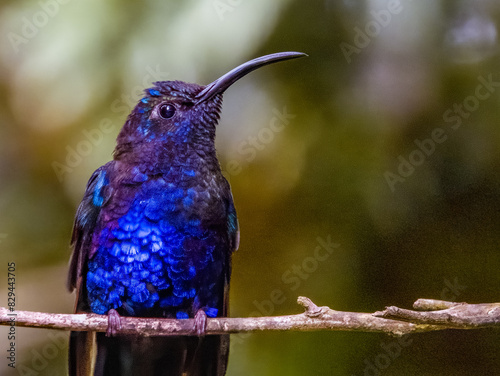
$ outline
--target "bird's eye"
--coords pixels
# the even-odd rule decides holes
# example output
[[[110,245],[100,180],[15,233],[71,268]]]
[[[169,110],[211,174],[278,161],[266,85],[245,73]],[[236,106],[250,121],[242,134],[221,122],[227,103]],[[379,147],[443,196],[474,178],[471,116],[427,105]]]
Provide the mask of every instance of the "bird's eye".
[[[176,109],[172,104],[162,104],[159,109],[159,113],[162,118],[167,119],[171,118],[174,116]]]

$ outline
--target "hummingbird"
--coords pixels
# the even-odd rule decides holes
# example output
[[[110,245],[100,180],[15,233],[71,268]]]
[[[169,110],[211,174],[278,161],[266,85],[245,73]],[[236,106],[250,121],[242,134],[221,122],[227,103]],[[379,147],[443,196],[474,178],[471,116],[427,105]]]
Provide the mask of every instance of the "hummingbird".
[[[76,213],[71,240],[72,253],[67,282],[70,291],[76,291],[75,312],[108,315],[108,329],[106,333],[70,332],[69,375],[119,375],[220,376],[226,373],[229,349],[229,335],[204,335],[207,317],[227,317],[232,254],[239,246],[239,226],[230,186],[222,173],[215,149],[216,126],[219,121],[223,94],[232,84],[252,71],[269,64],[307,55],[297,52],[280,52],[256,58],[240,65],[206,86],[178,81],[157,81],[144,94],[128,117],[118,136],[112,160],[95,171],[88,181],[84,195]],[[121,316],[195,319],[194,336],[145,336],[119,335]]]

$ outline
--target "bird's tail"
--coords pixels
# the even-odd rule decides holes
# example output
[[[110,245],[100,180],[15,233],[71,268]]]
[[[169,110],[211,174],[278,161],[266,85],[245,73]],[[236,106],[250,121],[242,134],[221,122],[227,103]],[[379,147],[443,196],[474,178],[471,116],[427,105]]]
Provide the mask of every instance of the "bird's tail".
[[[94,362],[95,358],[95,342],[96,332],[89,332],[84,331],[80,332],[70,332],[69,351],[68,359],[69,365],[69,376],[88,376],[93,375]]]
[[[102,333],[96,333],[95,338],[90,338],[94,333],[80,332],[72,332],[70,340],[70,376],[130,376],[134,375],[153,376],[167,375],[172,376],[224,376],[226,371],[229,348],[229,336],[210,335],[203,337],[188,336],[176,337],[151,337],[125,336],[107,337]]]

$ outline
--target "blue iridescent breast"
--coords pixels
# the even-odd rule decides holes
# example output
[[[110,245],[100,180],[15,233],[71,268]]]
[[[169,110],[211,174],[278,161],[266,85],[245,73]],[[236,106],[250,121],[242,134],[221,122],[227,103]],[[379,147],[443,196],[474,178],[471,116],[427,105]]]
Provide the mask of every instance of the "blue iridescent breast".
[[[212,279],[216,280],[224,271],[225,264],[221,255],[226,251],[227,243],[221,230],[205,224],[199,214],[199,208],[208,203],[212,197],[206,191],[187,186],[181,188],[161,177],[150,179],[135,173],[135,179],[140,187],[129,201],[122,215],[117,216],[114,207],[123,208],[124,202],[101,209],[99,225],[93,235],[94,253],[89,261],[86,283],[91,310],[102,315],[112,309],[122,309],[126,314],[144,316],[160,313],[164,316],[183,318],[188,317],[193,308],[204,308],[208,316],[217,316],[220,300],[220,294],[211,297],[206,282]],[[173,172],[191,176],[191,170],[181,171]],[[114,200],[124,199],[118,196]]]

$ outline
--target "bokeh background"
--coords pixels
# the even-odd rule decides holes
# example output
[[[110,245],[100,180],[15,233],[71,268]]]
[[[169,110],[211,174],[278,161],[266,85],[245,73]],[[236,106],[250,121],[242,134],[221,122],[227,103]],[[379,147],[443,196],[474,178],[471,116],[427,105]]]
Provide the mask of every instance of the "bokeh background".
[[[493,0],[388,0],[257,1],[231,0],[148,1],[3,0],[0,6],[0,242],[0,305],[7,305],[7,262],[16,262],[17,309],[71,313],[74,299],[64,288],[73,216],[91,172],[110,159],[116,135],[133,105],[152,81],[177,79],[205,84],[242,62],[267,53],[294,50],[308,53],[310,57],[273,65],[250,74],[227,91],[217,141],[221,165],[232,186],[241,227],[241,247],[234,256],[230,314],[237,317],[301,313],[295,299],[301,295],[338,310],[372,312],[391,304],[407,308],[419,297],[476,303],[499,301],[500,271],[499,241],[500,209],[500,73],[498,30],[500,19],[500,4]],[[332,332],[296,333],[264,333],[233,337],[228,375],[500,375],[500,333],[492,329],[416,334],[402,341],[380,334]],[[18,328],[16,370],[10,369],[4,356],[0,362],[1,375],[66,375],[66,333]],[[7,328],[0,328],[1,353],[7,350]]]

